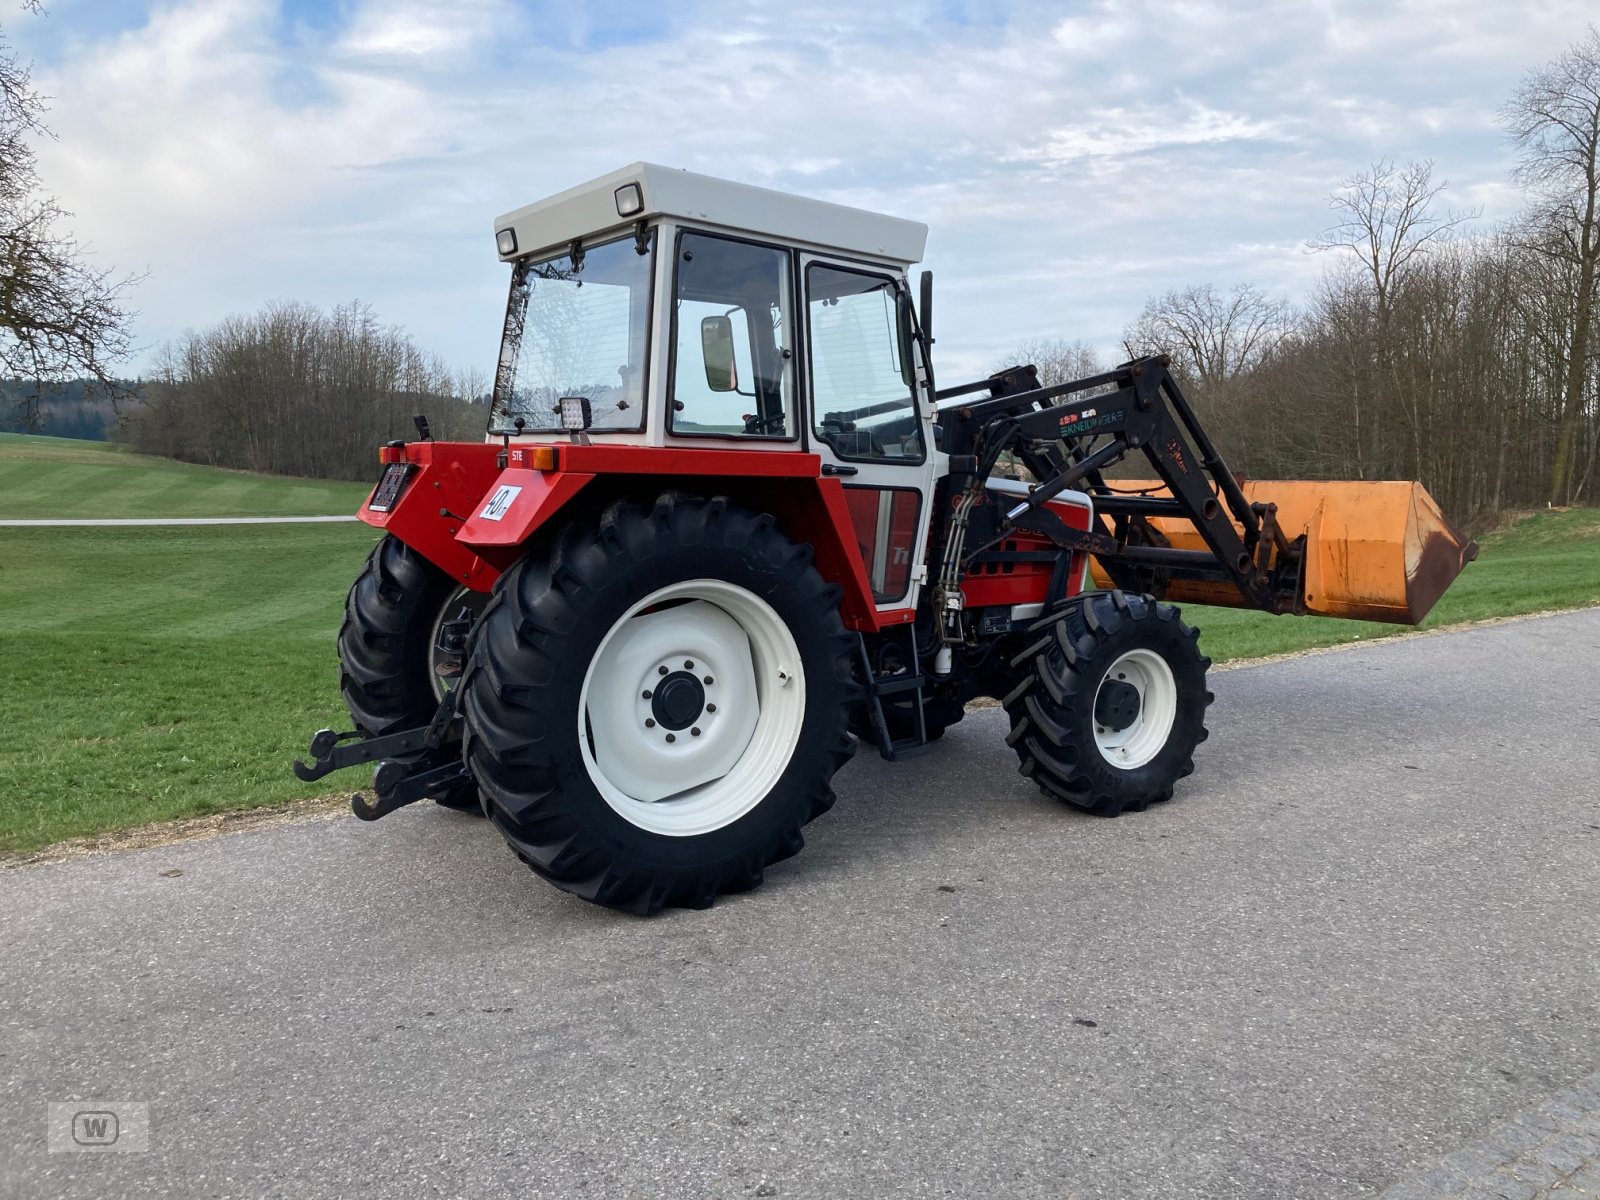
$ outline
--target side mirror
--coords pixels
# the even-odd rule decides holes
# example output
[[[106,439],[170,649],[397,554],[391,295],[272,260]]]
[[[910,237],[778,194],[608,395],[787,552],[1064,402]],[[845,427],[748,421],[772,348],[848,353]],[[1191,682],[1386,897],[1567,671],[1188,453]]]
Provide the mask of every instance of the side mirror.
[[[703,317],[701,324],[702,349],[707,386],[714,392],[726,392],[737,391],[738,385],[734,348],[732,320],[726,314]]]

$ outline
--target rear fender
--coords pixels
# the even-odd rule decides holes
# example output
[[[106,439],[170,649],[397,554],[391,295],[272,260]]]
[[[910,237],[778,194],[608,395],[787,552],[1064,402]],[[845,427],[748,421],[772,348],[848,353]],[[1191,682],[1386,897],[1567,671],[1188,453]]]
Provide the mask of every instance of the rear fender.
[[[487,443],[421,441],[383,450],[384,465],[406,463],[410,469],[403,489],[388,512],[373,511],[371,493],[357,514],[360,520],[399,539],[453,578],[475,590],[487,591],[515,554],[489,552],[486,556],[458,540],[465,517],[478,508],[500,471],[497,461],[500,447]]]
[[[595,478],[593,474],[567,471],[546,471],[513,467],[501,471],[457,535],[457,540],[479,553],[514,550],[523,545],[586,485]]]
[[[499,473],[456,536],[461,545],[484,560],[512,562],[529,542],[548,529],[556,514],[576,500],[590,513],[621,497],[647,502],[664,493],[682,491],[724,496],[754,511],[770,513],[790,540],[811,545],[819,574],[841,589],[840,614],[847,628],[876,632],[879,622],[867,576],[858,551],[840,481],[796,474],[760,476],[727,474],[719,476],[692,470],[679,473],[544,471],[511,467]],[[761,460],[788,459],[800,456],[762,454]],[[707,452],[726,462],[731,452]],[[661,465],[660,450],[653,465]]]

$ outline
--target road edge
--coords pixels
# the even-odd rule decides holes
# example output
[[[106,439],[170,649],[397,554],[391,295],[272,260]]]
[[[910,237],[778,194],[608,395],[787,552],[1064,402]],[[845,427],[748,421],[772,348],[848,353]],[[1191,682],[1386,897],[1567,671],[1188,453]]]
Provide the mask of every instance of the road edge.
[[[330,820],[349,811],[349,792],[333,794],[241,809],[231,809],[201,816],[157,822],[51,843],[33,850],[0,853],[0,871],[54,864],[188,842],[205,840],[258,829]]]

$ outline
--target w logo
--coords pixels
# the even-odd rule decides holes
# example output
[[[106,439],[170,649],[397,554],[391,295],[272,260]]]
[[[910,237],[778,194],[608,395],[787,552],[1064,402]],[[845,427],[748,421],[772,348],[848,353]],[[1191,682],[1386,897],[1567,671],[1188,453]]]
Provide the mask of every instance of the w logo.
[[[109,1111],[86,1111],[73,1114],[72,1121],[72,1138],[80,1146],[103,1146],[115,1144],[120,1134],[119,1122],[116,1114]]]
[[[47,1107],[47,1150],[51,1153],[135,1153],[148,1151],[151,1146],[148,1103],[116,1101],[97,1098],[84,1098],[74,1102],[50,1103]]]

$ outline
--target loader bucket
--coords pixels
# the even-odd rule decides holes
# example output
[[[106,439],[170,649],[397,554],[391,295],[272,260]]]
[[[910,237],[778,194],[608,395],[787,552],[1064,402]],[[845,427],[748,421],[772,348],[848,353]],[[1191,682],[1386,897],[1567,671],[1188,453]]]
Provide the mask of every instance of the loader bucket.
[[[1285,537],[1291,542],[1304,533],[1306,544],[1300,594],[1296,598],[1294,612],[1409,625],[1419,624],[1466,565],[1477,557],[1478,547],[1454,528],[1421,483],[1404,482],[1251,480],[1241,486],[1250,503],[1276,505],[1276,519]],[[1174,579],[1165,591],[1168,599],[1232,607],[1250,607],[1248,600],[1229,584]],[[1158,518],[1151,521],[1175,548],[1205,549],[1204,542],[1192,524],[1179,518]],[[1167,491],[1159,482],[1114,480],[1117,490],[1145,490],[1159,496]],[[1100,586],[1109,586],[1109,577],[1097,561],[1092,570]]]

